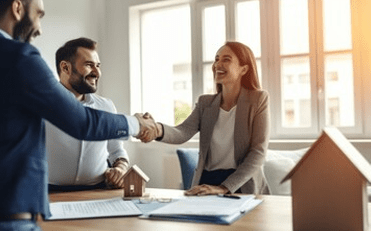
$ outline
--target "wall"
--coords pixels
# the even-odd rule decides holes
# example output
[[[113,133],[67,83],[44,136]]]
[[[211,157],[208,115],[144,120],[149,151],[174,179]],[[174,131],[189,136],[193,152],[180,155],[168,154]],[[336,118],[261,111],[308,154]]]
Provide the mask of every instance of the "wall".
[[[40,49],[42,55],[50,66],[52,70],[56,72],[55,63],[55,51],[68,40],[80,37],[81,36],[89,37],[95,40],[98,39],[99,30],[96,26],[96,20],[94,11],[95,1],[93,0],[78,0],[80,1],[68,0],[59,1],[57,0],[45,0],[44,5],[46,13],[41,22],[43,34],[37,38],[33,44]]]
[[[130,70],[129,49],[129,32],[130,25],[129,8],[138,4],[159,3],[155,0],[77,0],[44,0],[46,15],[42,21],[43,35],[35,40],[35,45],[40,48],[43,55],[54,71],[54,54],[58,47],[68,40],[82,36],[91,37],[99,42],[99,53],[102,64],[102,76],[100,80],[98,93],[113,100],[119,112],[123,113],[132,114],[137,111],[131,111],[131,107],[130,74],[134,70]],[[151,179],[146,186],[153,187],[159,187],[178,188],[181,181],[179,165],[175,153],[177,147],[198,147],[198,141],[191,142],[181,145],[171,145],[154,142],[147,144],[129,140],[125,144],[132,164],[137,164]],[[310,146],[313,140],[276,140],[271,142],[270,149],[292,149]],[[353,142],[356,148],[371,162],[371,142],[367,140],[358,140]],[[371,39],[371,33],[367,33],[363,39],[367,40]],[[363,59],[368,62],[371,58],[371,54]],[[366,22],[371,17],[364,14]],[[164,4],[175,0],[166,0]],[[371,3],[366,7],[371,8]],[[367,110],[371,110],[370,106]]]
[[[55,65],[55,53],[58,48],[63,45],[66,41],[80,37],[88,37],[98,42],[99,55],[102,63],[102,76],[99,81],[98,94],[112,99],[120,113],[129,113],[130,100],[129,93],[129,68],[124,64],[129,62],[128,51],[123,44],[127,45],[127,28],[121,26],[117,21],[127,21],[127,15],[122,13],[123,11],[115,5],[120,5],[121,1],[89,0],[62,0],[44,0],[44,6],[46,14],[42,20],[42,35],[37,38],[33,43],[41,52],[46,61],[57,77]],[[126,147],[133,163],[136,163],[134,152],[126,142]]]

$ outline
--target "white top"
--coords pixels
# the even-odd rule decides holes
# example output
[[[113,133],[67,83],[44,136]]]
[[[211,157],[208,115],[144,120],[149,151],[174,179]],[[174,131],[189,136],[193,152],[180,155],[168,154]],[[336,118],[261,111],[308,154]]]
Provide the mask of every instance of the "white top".
[[[234,154],[234,131],[236,111],[237,105],[230,110],[231,111],[226,111],[220,108],[219,111],[219,116],[214,128],[210,144],[210,155],[204,168],[208,171],[219,169],[236,169],[236,166]]]
[[[123,141],[117,139],[105,141],[80,141],[68,135],[47,121],[45,121],[46,127],[46,147],[48,155],[49,173],[49,183],[57,185],[91,185],[99,183],[104,180],[104,173],[108,167],[107,158],[112,165],[118,157],[122,157],[129,161],[128,155],[123,146]],[[85,106],[92,108],[106,111],[116,113],[116,109],[112,101],[95,94],[85,94],[85,100],[81,103]]]

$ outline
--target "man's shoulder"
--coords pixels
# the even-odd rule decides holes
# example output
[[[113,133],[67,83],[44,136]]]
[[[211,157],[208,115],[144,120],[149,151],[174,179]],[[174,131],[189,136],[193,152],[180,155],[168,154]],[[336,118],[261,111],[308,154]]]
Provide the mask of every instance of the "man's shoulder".
[[[108,98],[101,96],[95,93],[90,93],[92,94],[88,94],[91,98],[93,100],[97,102],[99,101],[100,102],[107,102],[112,103],[112,100]]]
[[[90,99],[95,106],[96,104],[97,109],[108,111],[114,111],[116,110],[114,104],[111,99],[104,97],[94,93],[90,93],[92,94],[88,94],[90,98]]]
[[[0,38],[0,45],[2,52],[21,55],[30,55],[34,53],[39,54],[39,50],[29,43],[19,42],[15,40],[6,39],[4,38]]]
[[[6,63],[11,62],[8,64],[10,64],[14,65],[16,61],[20,60],[24,58],[30,57],[33,55],[40,55],[39,51],[33,46],[31,44],[27,43],[18,42],[18,41],[1,38],[0,41],[0,56],[1,62]]]

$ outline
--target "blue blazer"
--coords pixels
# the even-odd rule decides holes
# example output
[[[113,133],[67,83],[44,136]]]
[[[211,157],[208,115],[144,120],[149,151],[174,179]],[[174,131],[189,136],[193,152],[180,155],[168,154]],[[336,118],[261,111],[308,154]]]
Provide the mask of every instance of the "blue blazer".
[[[24,212],[39,213],[49,217],[47,182],[48,183],[46,154],[45,149],[45,135],[43,118],[47,120],[70,135],[78,139],[89,140],[101,140],[118,138],[128,136],[128,124],[124,115],[118,115],[83,107],[68,90],[63,87],[56,79],[36,48],[27,43],[23,43],[8,39],[0,34],[0,106],[1,110],[0,119],[0,216]]]

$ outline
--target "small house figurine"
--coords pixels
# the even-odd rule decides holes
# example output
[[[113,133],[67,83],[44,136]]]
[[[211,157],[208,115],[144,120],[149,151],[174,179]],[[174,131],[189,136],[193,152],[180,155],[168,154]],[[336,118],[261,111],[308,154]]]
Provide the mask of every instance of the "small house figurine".
[[[147,182],[149,181],[149,177],[136,165],[133,165],[125,174],[123,177],[124,179],[124,197],[141,197],[144,195],[146,183]]]
[[[371,181],[371,167],[368,162],[340,132],[335,128],[325,128],[321,135],[292,170],[288,174],[281,183],[291,179],[293,226],[293,230],[341,230],[364,231],[368,230],[368,206],[367,183]]]

